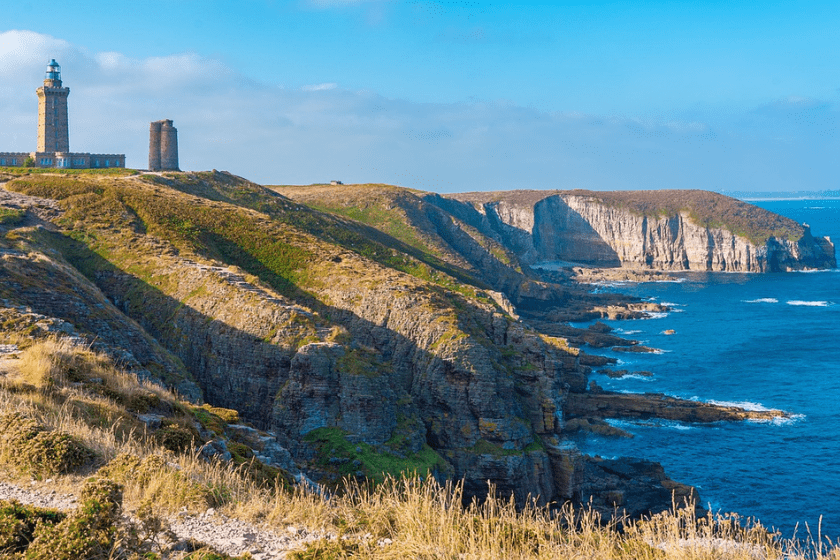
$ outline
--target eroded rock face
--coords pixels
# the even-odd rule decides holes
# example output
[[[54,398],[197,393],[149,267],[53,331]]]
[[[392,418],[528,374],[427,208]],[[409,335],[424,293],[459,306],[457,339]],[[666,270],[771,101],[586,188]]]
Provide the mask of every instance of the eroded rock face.
[[[500,196],[496,193],[472,193],[427,199],[457,214],[486,233],[495,235],[516,252],[523,263],[532,264],[543,262],[562,261],[604,267],[634,266],[660,270],[684,270],[746,272],[767,272],[836,267],[835,247],[828,238],[813,236],[807,226],[802,226],[805,233],[796,241],[771,237],[759,245],[722,227],[712,227],[696,223],[688,211],[645,214],[617,205],[606,204],[594,196],[554,192],[513,191]]]

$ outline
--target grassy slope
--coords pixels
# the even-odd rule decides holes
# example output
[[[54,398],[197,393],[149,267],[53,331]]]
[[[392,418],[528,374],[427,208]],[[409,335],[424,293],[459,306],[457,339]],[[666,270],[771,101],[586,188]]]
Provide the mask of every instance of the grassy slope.
[[[61,200],[66,212],[60,223],[70,235],[110,261],[130,265],[142,248],[133,245],[141,236],[146,244],[154,243],[147,234],[171,244],[179,253],[233,264],[254,275],[284,295],[298,299],[317,298],[316,291],[331,274],[342,275],[346,273],[331,265],[332,259],[348,251],[393,271],[405,273],[422,281],[460,292],[464,297],[476,297],[484,286],[467,272],[438,259],[433,253],[415,250],[403,242],[375,231],[360,224],[314,211],[246,181],[220,173],[178,175],[178,181],[154,176],[132,179],[46,175],[25,177],[11,181],[7,187],[24,193]],[[148,246],[152,252],[162,249]]]
[[[748,203],[709,191],[695,190],[606,191],[573,190],[569,191],[519,191],[480,193],[465,193],[451,196],[459,200],[474,202],[506,201],[522,205],[532,205],[545,197],[558,194],[590,197],[610,206],[626,209],[637,214],[655,217],[686,212],[696,224],[712,228],[723,228],[745,238],[758,245],[763,245],[769,237],[798,241],[805,231],[801,224]]]
[[[379,184],[348,185],[274,186],[270,188],[291,199],[317,209],[347,217],[372,227],[421,251],[453,266],[462,267],[475,276],[481,274],[441,237],[427,215],[430,210],[429,204],[421,198],[428,193],[405,188]],[[500,262],[517,269],[518,265],[516,256],[497,242],[465,224],[456,221],[457,225]]]

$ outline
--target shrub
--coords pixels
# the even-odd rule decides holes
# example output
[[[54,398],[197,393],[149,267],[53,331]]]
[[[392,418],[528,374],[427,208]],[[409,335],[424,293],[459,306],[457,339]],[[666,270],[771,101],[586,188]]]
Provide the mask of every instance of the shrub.
[[[67,473],[73,472],[94,459],[97,455],[72,435],[48,430],[33,419],[19,413],[7,413],[0,416],[0,459],[6,463],[37,476]]]
[[[23,505],[15,501],[2,501],[0,505],[0,555],[25,551],[34,538],[36,529],[40,526],[52,526],[62,521],[66,516],[59,511]]]
[[[86,481],[82,491],[82,505],[62,522],[54,526],[40,526],[35,533],[35,539],[26,551],[26,559],[68,560],[109,558],[116,545],[120,527],[120,517],[122,501],[122,487],[109,479],[91,478]]]
[[[176,453],[182,453],[192,448],[199,439],[198,435],[196,431],[185,426],[176,423],[172,423],[160,429],[155,433],[155,437],[160,444],[165,448]]]

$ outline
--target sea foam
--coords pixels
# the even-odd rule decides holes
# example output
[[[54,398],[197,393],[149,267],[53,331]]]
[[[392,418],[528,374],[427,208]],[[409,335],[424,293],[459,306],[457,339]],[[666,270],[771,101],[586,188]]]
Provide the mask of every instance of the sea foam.
[[[670,314],[666,312],[647,312],[648,317],[646,318],[649,319],[661,319],[666,317]]]
[[[730,401],[725,401],[709,400],[708,403],[716,406],[735,407],[741,408],[748,411],[765,411],[772,410],[762,405],[763,404],[747,401],[736,402]]]
[[[747,300],[741,300],[745,303],[778,303],[779,300],[775,298],[757,298],[759,299]]]
[[[796,306],[822,307],[827,307],[831,305],[828,301],[812,301],[792,300],[785,302],[789,305]]]

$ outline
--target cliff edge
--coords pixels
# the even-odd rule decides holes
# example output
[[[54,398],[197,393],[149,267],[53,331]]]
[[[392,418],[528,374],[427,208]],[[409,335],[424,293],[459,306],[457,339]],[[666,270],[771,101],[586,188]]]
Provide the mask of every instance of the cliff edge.
[[[522,262],[531,265],[548,262],[565,262],[601,267],[626,266],[673,271],[773,272],[836,267],[835,247],[829,238],[813,236],[808,226],[732,198],[706,191],[677,191],[671,190],[600,192],[576,191],[515,191],[491,193],[467,193],[442,196],[429,194],[428,199],[488,234],[492,233],[515,252]]]

